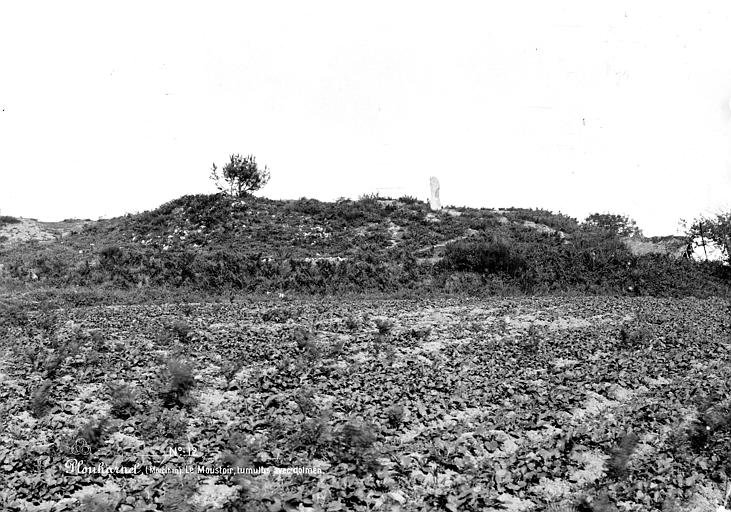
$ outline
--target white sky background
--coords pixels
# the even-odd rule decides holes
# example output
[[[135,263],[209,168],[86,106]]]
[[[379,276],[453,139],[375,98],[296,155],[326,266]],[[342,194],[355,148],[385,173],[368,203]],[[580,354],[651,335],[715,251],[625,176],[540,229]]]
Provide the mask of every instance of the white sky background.
[[[723,2],[547,1],[501,2],[201,2],[4,2],[0,7],[0,209],[2,213],[49,220],[107,217],[151,209],[182,194],[214,192],[208,177],[212,162],[224,164],[230,153],[252,154],[269,167],[273,178],[260,194],[272,198],[312,197],[327,201],[381,190],[381,195],[429,197],[428,176],[439,177],[443,204],[495,207],[540,207],[582,218],[594,211],[630,214],[649,235],[676,233],[678,221],[730,206],[731,188],[731,2]]]

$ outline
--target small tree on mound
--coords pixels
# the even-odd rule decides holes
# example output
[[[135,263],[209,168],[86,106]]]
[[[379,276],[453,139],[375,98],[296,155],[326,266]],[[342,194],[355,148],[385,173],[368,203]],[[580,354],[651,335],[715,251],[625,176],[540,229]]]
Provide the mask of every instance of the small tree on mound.
[[[266,166],[262,169],[259,168],[253,155],[243,156],[236,154],[232,154],[228,163],[220,171],[214,162],[211,172],[211,178],[214,182],[219,190],[235,197],[241,197],[260,189],[267,184],[270,178],[269,170]]]
[[[705,253],[707,245],[718,248],[722,254],[727,263],[731,265],[731,211],[716,214],[715,218],[711,218],[701,217],[694,220],[690,227],[686,230],[686,234],[690,243],[703,248]]]

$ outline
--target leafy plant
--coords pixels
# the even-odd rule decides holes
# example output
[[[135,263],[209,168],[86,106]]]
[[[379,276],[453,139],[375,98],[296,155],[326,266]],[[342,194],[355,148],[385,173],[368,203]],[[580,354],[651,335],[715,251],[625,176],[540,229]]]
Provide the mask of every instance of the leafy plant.
[[[329,416],[329,411],[324,411],[313,417],[309,417],[302,422],[296,432],[290,439],[293,450],[306,450],[309,457],[317,456],[323,453],[329,444],[332,438],[332,431],[328,422]]]
[[[49,406],[50,397],[50,393],[53,386],[53,381],[49,379],[45,379],[33,393],[30,405],[31,410],[34,416],[41,417],[46,413]]]
[[[522,345],[523,349],[533,354],[536,354],[540,352],[543,345],[543,331],[538,324],[532,323],[529,327]]]
[[[224,377],[226,381],[227,387],[231,387],[231,385],[237,373],[241,370],[243,363],[238,360],[231,360],[223,362],[221,369],[221,372]]]
[[[385,335],[389,334],[392,330],[394,326],[394,322],[388,319],[382,318],[376,318],[375,322],[379,335]]]
[[[118,246],[107,246],[100,249],[98,255],[100,264],[103,269],[112,270],[118,265],[122,263],[125,256],[123,249]]]
[[[627,466],[630,458],[639,443],[639,439],[637,435],[631,432],[621,436],[619,445],[612,449],[610,458],[607,464],[609,469],[609,473],[615,477],[622,478],[626,476],[627,472]]]
[[[106,427],[108,423],[108,417],[103,417],[100,419],[90,420],[78,429],[74,437],[77,442],[82,441],[84,447],[88,447],[87,455],[95,452],[101,445],[106,432]],[[80,455],[84,454],[83,450]]]
[[[190,340],[191,335],[193,334],[193,330],[187,322],[179,319],[175,319],[164,323],[164,330],[157,334],[157,342],[162,345],[168,345],[174,342],[185,343]]]
[[[309,361],[313,361],[319,359],[322,353],[322,352],[316,341],[316,333],[301,326],[297,326],[292,330],[291,335],[297,346],[301,350],[303,354]]]
[[[86,495],[82,497],[79,501],[83,511],[86,512],[113,512],[117,510],[123,499],[123,494],[118,492],[114,492],[110,493],[105,493]]]
[[[177,408],[160,408],[158,406],[153,408],[141,419],[140,428],[147,438],[153,439],[159,437],[177,441],[184,438],[187,430],[187,421],[183,411]]]
[[[188,341],[189,338],[193,331],[190,325],[186,322],[182,320],[175,320],[171,323],[170,328],[171,330],[181,343]]]
[[[385,348],[390,334],[394,326],[393,321],[383,318],[376,318],[375,323],[378,331],[373,340],[373,348],[376,354],[379,354]],[[391,345],[392,352],[391,356],[395,355],[395,351]]]
[[[14,301],[7,301],[0,298],[0,332],[15,327],[25,327],[31,322],[27,310],[21,303]]]
[[[412,328],[408,331],[407,336],[412,339],[418,341],[424,341],[428,339],[433,329],[429,326],[419,328]]]
[[[405,414],[405,410],[403,406],[398,404],[393,404],[387,408],[385,412],[388,424],[393,428],[398,427],[403,421]]]
[[[303,415],[308,416],[315,416],[319,412],[319,408],[314,400],[314,392],[309,387],[304,389],[301,389],[295,394],[293,398]]]
[[[620,347],[630,349],[637,348],[644,345],[651,337],[651,332],[647,327],[640,325],[630,325],[632,324],[621,327],[619,335],[620,337]]]
[[[344,326],[347,330],[354,331],[360,327],[360,322],[352,315],[348,315],[344,321]]]
[[[47,378],[52,378],[56,376],[58,370],[64,361],[66,357],[65,353],[59,351],[55,351],[48,355],[44,361],[43,366],[46,373]]]
[[[332,345],[329,356],[332,357],[337,357],[343,354],[345,351],[346,346],[348,341],[346,337],[341,337]]]
[[[336,429],[333,436],[333,445],[336,456],[340,462],[354,464],[360,468],[371,467],[374,461],[374,456],[373,449],[377,438],[373,426],[367,423],[355,419],[351,419]]]
[[[197,479],[195,474],[189,473],[178,475],[166,475],[163,484],[164,493],[161,499],[162,506],[164,511],[187,512],[196,512],[196,507],[190,503],[190,498],[195,494],[197,486]]]
[[[137,400],[137,394],[128,384],[110,385],[111,405],[111,414],[118,418],[125,419],[133,416],[141,410],[141,408]]]
[[[687,432],[688,441],[691,447],[694,451],[698,452],[707,447],[720,434],[727,432],[731,429],[731,407],[728,401],[721,399],[715,399],[711,397],[706,397],[700,402],[698,416],[689,426]]]
[[[296,344],[298,348],[303,349],[313,342],[315,336],[313,332],[301,326],[296,326],[291,332],[291,338]]]
[[[545,510],[545,512],[594,512],[593,508],[583,502],[577,504],[569,502],[564,502],[560,503],[553,503],[548,506]]]
[[[285,323],[288,319],[293,318],[294,314],[290,309],[286,308],[275,308],[277,307],[266,310],[262,315],[262,320],[266,322],[270,321],[278,323]]]
[[[166,369],[163,373],[164,377],[167,381],[166,389],[162,393],[163,402],[166,407],[181,406],[185,406],[190,405],[190,398],[189,394],[195,385],[195,380],[192,372],[192,368],[186,363],[176,358],[172,358],[167,361]]]
[[[89,337],[91,349],[98,352],[107,352],[107,346],[106,341],[101,331],[101,330],[96,329],[89,332]]]

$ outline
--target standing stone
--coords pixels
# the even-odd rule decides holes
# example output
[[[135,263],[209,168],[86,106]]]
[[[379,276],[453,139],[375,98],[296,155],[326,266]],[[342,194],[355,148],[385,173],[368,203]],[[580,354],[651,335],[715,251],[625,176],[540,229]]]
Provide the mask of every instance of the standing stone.
[[[441,204],[439,195],[440,187],[438,179],[435,177],[431,177],[430,180],[431,193],[430,202],[430,207],[432,211],[441,210]]]

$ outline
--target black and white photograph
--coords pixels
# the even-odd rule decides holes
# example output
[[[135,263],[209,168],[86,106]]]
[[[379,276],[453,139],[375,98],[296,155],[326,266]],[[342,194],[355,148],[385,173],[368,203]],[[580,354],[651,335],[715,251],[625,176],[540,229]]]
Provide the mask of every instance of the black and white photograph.
[[[0,512],[731,512],[731,3],[606,0],[430,1],[89,1],[0,1]]]

